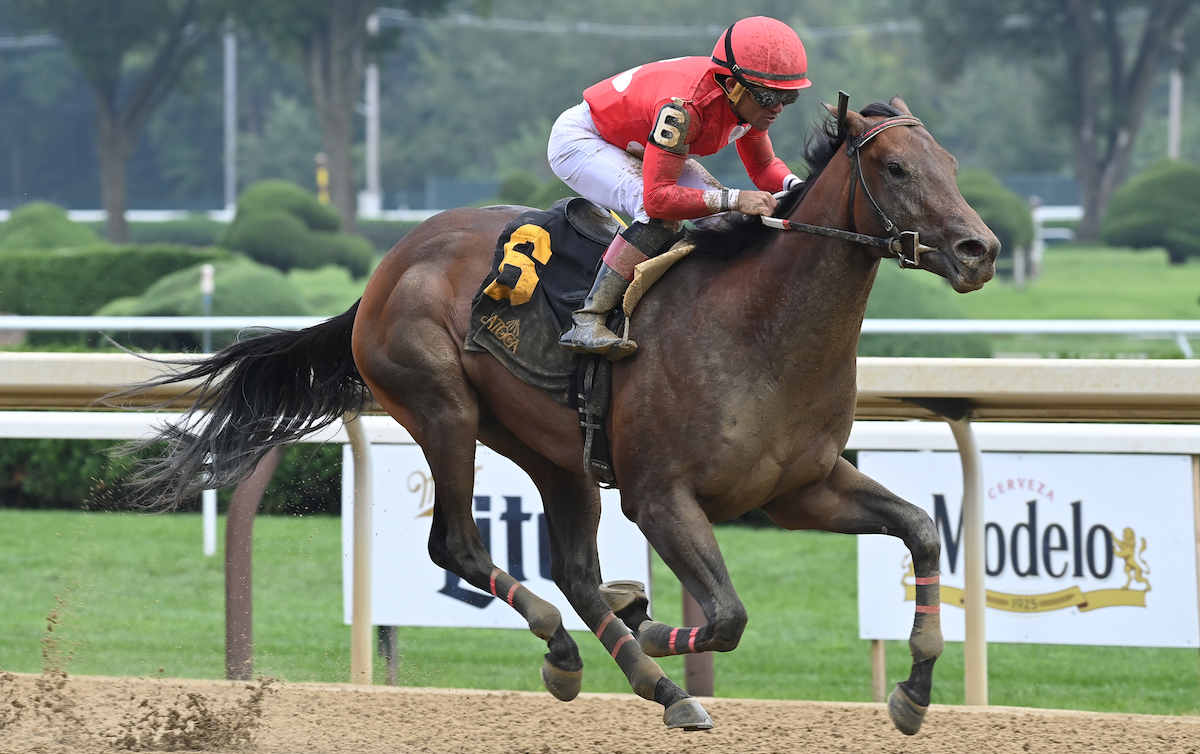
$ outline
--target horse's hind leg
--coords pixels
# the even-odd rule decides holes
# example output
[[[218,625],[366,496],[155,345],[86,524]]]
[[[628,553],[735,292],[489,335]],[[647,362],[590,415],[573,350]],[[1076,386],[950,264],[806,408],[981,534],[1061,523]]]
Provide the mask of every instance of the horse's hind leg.
[[[425,447],[436,489],[434,519],[429,541],[429,554],[435,564],[456,574],[474,586],[506,602],[525,618],[532,633],[547,642],[550,651],[545,657],[552,671],[542,670],[547,687],[557,698],[567,701],[577,696],[582,667],[576,644],[563,627],[561,615],[557,608],[539,597],[512,576],[495,565],[483,544],[471,508],[474,477],[475,432],[473,428],[465,440],[458,438],[452,443],[428,442]]]
[[[535,453],[497,424],[484,420],[484,439],[487,444],[516,462],[530,475],[541,495],[549,529],[552,576],[577,613],[594,633],[624,673],[636,694],[664,706],[664,722],[668,727],[695,730],[711,728],[712,722],[702,706],[668,678],[657,663],[643,652],[631,632],[613,613],[600,592],[600,569],[597,545],[597,533],[601,511],[599,490],[582,476],[565,470]],[[547,654],[547,664],[543,669],[543,679],[554,694],[554,659]]]
[[[553,576],[576,610],[625,674],[634,692],[644,698],[658,702],[664,707],[663,721],[670,729],[699,730],[712,728],[712,721],[699,702],[670,680],[655,661],[643,651],[633,632],[614,613],[600,592],[600,571],[596,540],[600,511],[598,489],[580,476],[573,475],[564,485],[563,494],[547,500],[546,511],[552,532]]]
[[[563,628],[559,609],[539,597],[493,563],[474,520],[473,503],[475,445],[480,423],[478,396],[462,372],[455,345],[437,331],[422,334],[420,321],[411,326],[412,336],[384,361],[374,352],[366,352],[358,362],[375,398],[417,438],[429,464],[435,487],[435,506],[428,551],[433,562],[476,587],[505,601],[525,618],[531,632],[547,642],[550,649],[549,659],[566,672],[582,670],[575,642]],[[561,698],[572,698],[579,688],[560,685],[550,690]]]
[[[914,624],[909,643],[913,661],[910,679],[898,684],[888,700],[889,715],[900,732],[913,736],[920,728],[930,701],[933,665],[944,649],[940,621],[940,544],[934,523],[924,511],[900,498],[858,471],[847,460],[839,458],[835,468],[826,480],[763,506],[763,510],[778,524],[788,529],[813,529],[852,534],[885,534],[901,538],[911,554],[916,580],[916,600]]]

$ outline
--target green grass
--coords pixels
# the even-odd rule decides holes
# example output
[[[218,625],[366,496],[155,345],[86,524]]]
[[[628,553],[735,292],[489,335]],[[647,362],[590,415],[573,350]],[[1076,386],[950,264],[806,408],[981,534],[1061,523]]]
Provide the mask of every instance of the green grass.
[[[1008,281],[994,279],[981,290],[954,298],[967,316],[974,319],[1198,319],[1200,313],[1200,260],[1181,265],[1168,265],[1165,250],[1138,251],[1102,247],[1064,245],[1050,247],[1045,254],[1042,277],[1019,291]],[[1067,357],[1107,357],[1128,356],[1158,358],[1178,358],[1182,354],[1170,339],[1133,339],[1119,337],[1039,336],[991,337],[991,342],[998,353],[1031,353]],[[1193,339],[1192,347],[1200,351],[1200,339]]]
[[[958,301],[973,319],[1195,319],[1200,316],[1200,260],[1181,265],[1168,265],[1165,250],[1152,250],[1136,252],[1126,249],[1065,245],[1050,247],[1045,254],[1043,275],[1035,282],[1019,291],[1008,281],[993,280],[978,291],[959,297]]]
[[[223,675],[223,577],[221,553],[209,559],[200,554],[200,517],[190,514],[151,516],[106,513],[0,510],[0,669],[38,673],[47,615],[63,600],[55,641],[60,652],[72,654],[67,671],[81,674],[188,677],[219,678]],[[715,693],[727,697],[870,701],[869,642],[857,639],[855,549],[853,537],[718,526],[718,538],[751,619],[739,649],[715,657]],[[291,681],[345,682],[349,676],[349,629],[341,623],[340,520],[318,517],[260,517],[255,524],[255,671]],[[993,644],[989,647],[990,697],[992,704],[1165,714],[1200,714],[1200,664],[1195,650],[1014,645]],[[525,631],[410,628],[400,628],[401,682],[405,685],[538,690],[543,643]],[[576,633],[585,664],[584,691],[630,692],[623,676],[592,636]],[[963,703],[961,644],[949,644],[937,670],[933,702]],[[679,587],[661,561],[654,560],[655,615],[678,623]],[[892,682],[908,676],[907,644],[888,642],[888,676]],[[660,661],[672,678],[682,680],[682,659],[677,657]],[[376,660],[376,680],[382,683],[383,662]]]

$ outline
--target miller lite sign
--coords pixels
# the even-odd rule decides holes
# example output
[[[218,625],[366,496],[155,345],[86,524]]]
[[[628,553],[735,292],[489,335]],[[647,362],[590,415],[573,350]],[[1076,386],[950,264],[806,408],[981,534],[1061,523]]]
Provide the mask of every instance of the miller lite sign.
[[[423,452],[417,444],[371,445],[373,509],[371,608],[373,625],[528,629],[525,620],[503,600],[478,589],[432,563],[428,553],[435,489]],[[527,475],[512,462],[488,448],[477,445],[472,508],[476,525],[494,563],[537,595],[558,607],[567,630],[588,630],[552,579],[548,526],[539,493]],[[649,547],[640,530],[621,513],[619,492],[603,489],[598,544],[604,580],[631,579],[649,585]],[[344,620],[349,625],[352,609],[354,486],[352,454],[348,445],[343,450],[342,513]]]
[[[1200,647],[1200,619],[1197,608],[1197,555],[1192,463],[1189,455],[982,453],[984,482],[986,637],[989,642],[1172,647]],[[958,453],[860,451],[858,468],[903,498],[924,509],[934,521],[941,541],[941,579],[942,625],[946,640],[964,640],[964,553],[961,462]],[[914,615],[915,581],[911,559],[901,541],[883,534],[858,536],[858,578],[860,638],[908,640]]]

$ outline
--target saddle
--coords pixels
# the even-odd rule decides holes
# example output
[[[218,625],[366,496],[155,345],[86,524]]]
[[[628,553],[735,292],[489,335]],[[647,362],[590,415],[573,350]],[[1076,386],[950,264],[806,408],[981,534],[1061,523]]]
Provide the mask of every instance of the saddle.
[[[611,467],[605,419],[609,404],[611,363],[602,357],[576,354],[559,347],[558,336],[570,326],[572,312],[580,306],[590,288],[605,248],[624,226],[616,216],[591,201],[579,197],[560,200],[546,210],[528,209],[507,225],[499,237],[491,270],[473,299],[465,346],[468,351],[488,352],[524,382],[543,391],[562,404],[578,410],[585,447],[585,471],[604,486],[616,486]],[[615,313],[610,319],[609,326],[618,326],[623,314]]]
[[[560,334],[571,326],[571,315],[587,296],[606,248],[624,225],[614,214],[587,199],[577,197],[560,200],[546,210],[528,209],[508,224],[497,241],[493,264],[473,300],[465,343],[466,350],[489,353],[521,380],[578,411],[585,450],[585,472],[603,486],[616,488],[605,421],[610,401],[612,362],[601,356],[571,353],[557,345]],[[644,292],[668,267],[691,250],[690,243],[681,245],[638,266],[621,309],[612,313],[607,323],[614,332],[620,332]]]

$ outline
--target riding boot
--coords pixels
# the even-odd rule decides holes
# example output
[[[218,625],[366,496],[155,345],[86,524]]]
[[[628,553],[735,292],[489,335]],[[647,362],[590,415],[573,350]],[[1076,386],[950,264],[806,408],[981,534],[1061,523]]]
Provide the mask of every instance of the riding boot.
[[[620,306],[625,292],[633,278],[635,265],[658,254],[675,233],[672,229],[660,221],[653,220],[648,223],[636,223],[621,234],[616,235],[605,252],[598,274],[581,308],[572,314],[573,325],[559,340],[560,346],[572,352],[605,355],[614,362],[637,351],[637,344],[614,333],[607,326],[608,316]]]

